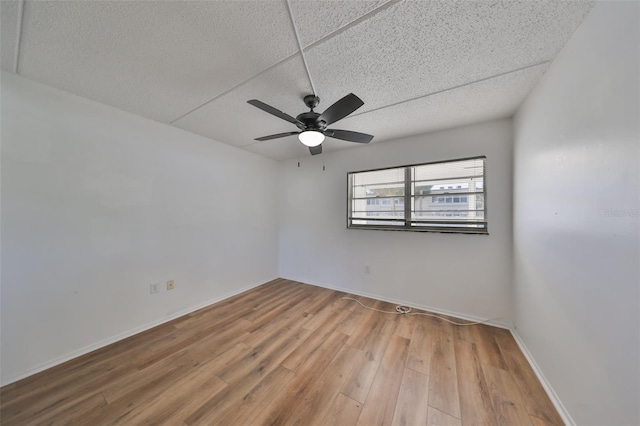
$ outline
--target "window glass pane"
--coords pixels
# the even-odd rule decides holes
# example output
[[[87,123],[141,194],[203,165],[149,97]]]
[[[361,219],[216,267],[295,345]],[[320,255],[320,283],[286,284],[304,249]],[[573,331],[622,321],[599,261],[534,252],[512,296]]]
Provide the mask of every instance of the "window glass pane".
[[[377,171],[357,173],[352,175],[353,183],[353,198],[404,195],[404,168],[399,169],[393,169]]]
[[[484,197],[484,173],[485,157],[479,158],[409,166],[382,170],[350,173],[350,209],[349,226],[375,227],[380,228],[390,227],[409,230],[418,228],[436,230],[468,232],[477,232],[486,233],[486,221]],[[405,218],[405,203],[410,203],[407,211],[411,214]],[[408,194],[403,193],[406,186],[412,191]],[[405,184],[405,176],[411,180]]]
[[[404,219],[404,207],[397,207],[390,203],[387,205],[368,205],[363,203],[369,200],[355,200],[352,204],[352,212],[351,217],[354,218],[375,217],[382,216],[392,216],[400,219]]]
[[[352,174],[352,218],[357,218],[387,216],[392,216],[400,219],[404,219],[404,168],[392,169]],[[380,221],[374,224],[381,225]]]
[[[483,176],[484,164],[484,158],[477,158],[479,159],[462,160],[414,166],[414,181],[443,181],[453,177],[454,181],[446,186],[456,187],[459,184],[454,182],[456,178],[465,177],[473,177],[480,178]]]

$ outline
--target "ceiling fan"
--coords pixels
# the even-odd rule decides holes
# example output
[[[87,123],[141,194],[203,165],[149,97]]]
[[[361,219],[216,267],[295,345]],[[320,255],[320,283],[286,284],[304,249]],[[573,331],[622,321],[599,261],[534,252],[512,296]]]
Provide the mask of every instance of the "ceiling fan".
[[[299,130],[256,138],[257,142],[280,138],[297,134],[300,142],[309,147],[311,154],[316,155],[322,152],[322,143],[326,137],[359,143],[369,143],[374,136],[367,134],[352,131],[326,128],[331,124],[344,118],[362,106],[364,102],[354,94],[350,93],[336,102],[325,110],[322,114],[313,111],[321,101],[316,95],[308,95],[304,97],[304,103],[310,108],[310,112],[303,112],[295,118],[273,107],[255,99],[246,102],[264,111],[298,126]]]

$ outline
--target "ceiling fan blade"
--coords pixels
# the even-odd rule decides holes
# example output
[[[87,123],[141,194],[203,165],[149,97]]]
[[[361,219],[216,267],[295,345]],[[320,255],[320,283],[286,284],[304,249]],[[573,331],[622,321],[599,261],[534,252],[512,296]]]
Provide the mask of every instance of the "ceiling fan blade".
[[[313,147],[309,147],[310,152],[312,155],[316,155],[322,153],[322,145],[320,145]]]
[[[352,93],[350,93],[329,107],[320,115],[319,120],[325,121],[327,125],[329,125],[347,116],[356,110],[364,104],[362,100]]]
[[[294,132],[290,132],[275,134],[258,138],[254,139],[258,141],[263,141],[280,138],[292,135],[296,135],[300,132],[292,131]]]
[[[258,100],[254,99],[246,102],[264,111],[273,115],[296,125],[303,124],[293,117],[273,107]]]
[[[327,129],[324,133],[326,136],[347,141],[359,143],[368,143],[375,137],[372,135],[366,134],[358,132],[344,130],[332,129]]]

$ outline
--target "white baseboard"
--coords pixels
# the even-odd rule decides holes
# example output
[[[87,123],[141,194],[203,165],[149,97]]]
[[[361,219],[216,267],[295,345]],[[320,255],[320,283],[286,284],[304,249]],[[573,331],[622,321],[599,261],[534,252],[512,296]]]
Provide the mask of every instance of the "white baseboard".
[[[576,424],[556,393],[544,375],[526,346],[524,342],[514,327],[510,328],[510,330],[520,349],[529,363],[541,384],[557,410],[566,425],[575,426]]]
[[[65,355],[43,363],[24,371],[11,376],[3,381],[0,386],[4,386],[15,382],[83,355],[152,328],[193,312],[257,287],[266,283],[266,281],[249,285],[224,295],[173,313],[164,317],[146,324],[108,338],[69,353]]]
[[[359,291],[355,291],[352,289],[320,283],[311,282],[304,280],[298,280],[294,278],[284,278],[294,281],[305,283],[319,287],[325,288],[383,301],[395,304],[413,307],[414,308],[434,313],[453,317],[473,322],[486,322],[486,324],[500,328],[511,330],[513,325],[507,320],[502,321],[496,320],[490,320],[488,321],[484,318],[452,311],[450,311],[430,306],[416,304],[415,302],[398,299],[390,298],[376,294]]]

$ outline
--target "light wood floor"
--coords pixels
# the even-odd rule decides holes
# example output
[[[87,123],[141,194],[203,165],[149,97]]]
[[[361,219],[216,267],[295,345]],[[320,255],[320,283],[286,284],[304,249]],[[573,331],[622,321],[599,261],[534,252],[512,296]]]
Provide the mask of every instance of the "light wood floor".
[[[268,425],[413,425],[438,424],[491,425],[498,424],[521,425],[563,424],[561,419],[508,331],[488,326],[458,327],[427,316],[387,315],[364,309],[355,302],[341,299],[346,294],[280,279],[2,388],[0,411],[2,425],[69,424],[93,425],[97,424],[238,425],[261,424]],[[359,297],[362,302],[380,309],[394,310],[396,305]]]

